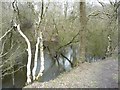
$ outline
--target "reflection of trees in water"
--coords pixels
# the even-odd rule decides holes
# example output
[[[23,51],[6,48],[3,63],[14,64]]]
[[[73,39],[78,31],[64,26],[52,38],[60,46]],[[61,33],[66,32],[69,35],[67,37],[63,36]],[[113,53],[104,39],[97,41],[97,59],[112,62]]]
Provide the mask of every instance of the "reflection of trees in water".
[[[65,59],[64,57],[60,55],[58,58],[59,62],[59,65],[57,61],[58,60],[52,60],[54,59],[50,56],[52,55],[48,53],[50,52],[46,49],[45,50],[45,69],[44,74],[41,78],[40,81],[47,81],[55,78],[56,77],[62,72],[66,70],[69,71],[71,68],[71,63],[66,59],[67,57],[71,62],[73,61],[72,58],[73,51],[71,47],[67,47],[64,51],[65,52],[62,52],[65,56],[66,57]],[[15,75],[15,86],[19,87],[23,87],[25,85],[26,75],[26,70],[27,69],[23,68],[22,69],[16,72]],[[3,87],[10,87],[8,86],[12,87],[12,83],[9,82],[13,82],[10,80],[12,80],[11,75],[7,75],[9,76],[6,76],[7,77],[3,79]],[[40,68],[40,60],[38,60],[37,72],[35,73],[38,73]],[[25,62],[24,59],[25,61],[27,57],[22,60]],[[22,58],[18,58],[18,62],[19,60],[20,59]],[[16,66],[17,69],[19,66]],[[16,85],[19,84],[19,86]],[[21,82],[19,81],[21,80]],[[8,78],[9,77],[9,80]],[[21,76],[21,79],[20,78]]]

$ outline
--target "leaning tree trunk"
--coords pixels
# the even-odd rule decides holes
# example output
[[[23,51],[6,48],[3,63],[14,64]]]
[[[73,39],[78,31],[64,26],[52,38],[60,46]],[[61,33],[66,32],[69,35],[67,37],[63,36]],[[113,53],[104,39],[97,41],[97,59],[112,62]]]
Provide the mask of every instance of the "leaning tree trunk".
[[[16,25],[18,24],[14,25],[17,26],[17,29],[20,34],[25,40],[27,44],[28,48],[27,50],[28,52],[28,56],[27,69],[27,84],[30,84],[31,82],[31,68],[30,70],[31,62],[32,55],[31,52],[31,45],[29,40],[26,36],[21,30],[20,28],[20,24]]]
[[[80,27],[81,25],[80,34],[80,58],[81,62],[84,62],[85,60],[85,53],[86,39],[85,33],[86,31],[86,23],[87,25],[86,20],[86,9],[85,0],[80,0]]]

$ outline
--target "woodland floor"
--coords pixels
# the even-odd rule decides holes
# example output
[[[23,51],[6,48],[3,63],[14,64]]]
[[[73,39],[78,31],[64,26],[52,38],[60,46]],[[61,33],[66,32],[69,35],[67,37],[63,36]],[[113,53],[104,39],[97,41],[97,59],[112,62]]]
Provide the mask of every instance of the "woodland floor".
[[[76,67],[69,72],[65,72],[58,76],[56,79],[48,81],[49,82],[45,82],[39,83],[41,82],[35,82],[30,85],[29,85],[23,88],[118,88],[118,60],[112,58],[108,58],[108,59],[96,62],[90,63],[84,62],[86,63],[81,64],[77,67]]]

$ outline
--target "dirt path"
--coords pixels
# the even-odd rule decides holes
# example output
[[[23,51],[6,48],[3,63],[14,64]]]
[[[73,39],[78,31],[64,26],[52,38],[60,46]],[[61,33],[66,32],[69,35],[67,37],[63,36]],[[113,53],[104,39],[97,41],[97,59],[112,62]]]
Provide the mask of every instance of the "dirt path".
[[[73,69],[69,72],[66,72],[62,74],[57,78],[53,80],[51,80],[47,82],[42,83],[38,82],[34,82],[34,83],[25,87],[26,88],[117,88],[118,86],[118,60],[117,60],[110,58],[109,59],[102,61],[91,63],[85,63],[80,65],[80,66]]]

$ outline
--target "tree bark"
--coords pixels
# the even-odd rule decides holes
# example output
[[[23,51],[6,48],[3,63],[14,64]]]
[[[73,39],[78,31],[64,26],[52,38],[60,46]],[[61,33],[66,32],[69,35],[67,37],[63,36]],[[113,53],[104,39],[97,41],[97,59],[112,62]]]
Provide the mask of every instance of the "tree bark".
[[[29,40],[21,30],[20,28],[20,24],[18,24],[17,27],[17,29],[20,34],[25,40],[27,44],[28,48],[27,50],[28,52],[28,56],[27,69],[27,84],[30,84],[31,82],[31,68],[30,70],[31,62],[32,55],[31,52],[31,45]]]
[[[44,55],[43,46],[43,42],[42,31],[40,31],[40,55],[41,65],[40,70],[37,77],[36,76],[37,81],[39,77],[43,75],[44,67]]]
[[[35,72],[36,74],[37,65],[38,53],[38,51],[39,47],[38,47],[40,42],[40,38],[38,36],[37,40],[35,53],[34,64],[34,66],[32,72],[33,80],[37,79],[36,78],[36,77],[35,74],[36,76]]]
[[[85,0],[83,1],[84,0],[80,0],[80,27],[81,25],[80,34],[80,58],[81,62],[84,62],[85,60],[85,53],[86,39],[85,33],[86,31],[86,23],[87,25],[86,20],[86,7],[85,3],[86,5]]]
[[[40,5],[42,5],[41,9],[41,13],[39,18],[38,16],[39,20],[38,30],[39,34],[38,35],[40,39],[40,54],[41,66],[38,74],[36,78],[38,80],[40,76],[44,75],[43,74],[44,68],[44,57],[43,44],[43,34],[41,29],[39,29],[41,23],[44,15],[44,4],[43,0],[42,0],[42,4]],[[45,27],[44,26],[44,28],[45,28]]]

